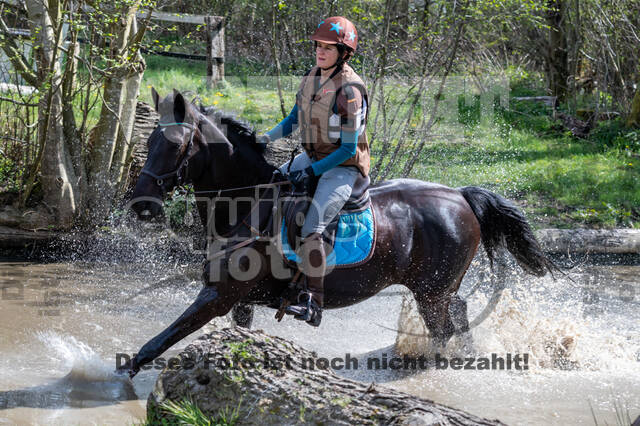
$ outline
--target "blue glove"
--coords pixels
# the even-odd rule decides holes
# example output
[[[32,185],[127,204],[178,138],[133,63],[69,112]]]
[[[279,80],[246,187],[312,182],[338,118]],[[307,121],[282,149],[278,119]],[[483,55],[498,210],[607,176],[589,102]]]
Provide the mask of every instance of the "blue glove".
[[[310,166],[303,170],[299,170],[293,171],[288,174],[288,180],[292,183],[296,190],[303,190],[310,194],[311,190],[312,182],[315,175],[313,168]]]

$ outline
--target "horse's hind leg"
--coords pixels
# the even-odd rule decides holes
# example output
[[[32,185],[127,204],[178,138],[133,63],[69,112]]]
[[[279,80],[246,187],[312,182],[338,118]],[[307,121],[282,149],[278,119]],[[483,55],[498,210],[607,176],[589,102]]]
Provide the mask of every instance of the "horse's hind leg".
[[[469,332],[469,325],[467,309],[467,302],[463,299],[457,294],[455,294],[451,297],[450,304],[450,308],[449,308],[452,319],[456,329],[456,334],[461,334]]]
[[[424,320],[425,324],[431,335],[433,341],[436,346],[445,347],[450,338],[454,335],[456,330],[449,311],[449,306],[451,301],[450,297],[446,296],[441,298],[431,298],[416,295],[416,299],[419,312]]]
[[[451,297],[450,308],[449,310],[452,317],[452,320],[456,328],[455,334],[460,336],[462,340],[462,349],[465,353],[469,353],[473,352],[473,340],[470,332],[467,308],[467,302],[457,294],[455,294]]]
[[[239,303],[233,307],[232,312],[232,318],[236,325],[242,327],[246,328],[250,328],[252,324],[254,313],[254,306],[249,304]]]

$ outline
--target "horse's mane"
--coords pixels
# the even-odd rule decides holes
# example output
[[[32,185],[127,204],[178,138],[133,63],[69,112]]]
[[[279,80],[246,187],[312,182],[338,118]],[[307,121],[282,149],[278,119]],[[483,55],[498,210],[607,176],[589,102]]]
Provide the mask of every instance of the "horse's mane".
[[[254,163],[247,166],[256,167],[270,175],[274,167],[268,163],[264,156],[265,151],[265,147],[257,143],[256,138],[256,132],[248,122],[238,119],[233,115],[222,111],[212,106],[204,106],[200,105],[199,111],[225,134],[234,147],[236,152],[247,161]]]
[[[224,129],[230,130],[247,140],[249,148],[250,147],[261,155],[264,155],[264,147],[256,143],[255,139],[256,135],[255,131],[248,122],[238,119],[233,115],[222,111],[211,106],[204,106],[200,105],[200,112],[202,113],[215,123],[225,134]]]

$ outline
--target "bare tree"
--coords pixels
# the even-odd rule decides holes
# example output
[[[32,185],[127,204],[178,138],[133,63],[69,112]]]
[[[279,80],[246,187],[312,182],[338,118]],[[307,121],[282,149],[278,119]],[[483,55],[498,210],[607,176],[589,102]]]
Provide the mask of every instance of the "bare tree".
[[[34,47],[35,73],[15,40],[4,38],[0,44],[11,60],[14,67],[26,81],[35,86],[40,94],[38,108],[37,155],[30,168],[21,195],[20,204],[25,205],[31,194],[35,183],[39,180],[42,190],[44,202],[53,213],[52,223],[61,228],[70,228],[78,218],[88,224],[95,224],[104,220],[128,173],[126,169],[132,148],[131,141],[136,100],[145,64],[138,50],[146,27],[137,28],[136,16],[141,0],[121,0],[115,3],[100,1],[91,2],[91,6],[71,0],[27,0],[25,4]],[[86,54],[81,56],[78,41],[79,31],[86,27],[103,40],[109,38],[109,46],[91,45]],[[86,138],[85,132],[89,110],[99,101],[102,107],[97,125],[91,130],[90,138]],[[81,126],[76,123],[74,105],[78,96],[84,97]],[[80,61],[90,75],[83,88],[78,86],[78,65]],[[6,34],[8,27],[0,16],[0,29]],[[104,65],[104,69],[95,66],[94,54]],[[94,92],[97,87],[101,87],[96,96]]]

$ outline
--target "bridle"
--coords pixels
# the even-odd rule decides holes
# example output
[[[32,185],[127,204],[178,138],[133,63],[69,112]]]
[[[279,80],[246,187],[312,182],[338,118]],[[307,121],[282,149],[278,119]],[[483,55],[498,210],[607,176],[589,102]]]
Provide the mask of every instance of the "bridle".
[[[158,175],[144,168],[141,170],[141,174],[145,174],[155,179],[158,186],[164,189],[164,180],[175,176],[177,180],[176,186],[181,187],[185,182],[186,169],[188,166],[188,162],[191,157],[191,152],[193,145],[193,140],[197,126],[188,123],[182,122],[163,123],[159,121],[158,126],[164,129],[171,126],[179,126],[188,128],[191,130],[188,144],[183,157],[176,169],[170,172],[160,175]],[[268,235],[247,223],[246,220],[257,207],[258,202],[247,215],[232,228],[231,233],[239,226],[244,225],[248,227],[252,234],[250,238],[232,246],[219,251],[209,258],[209,260],[253,243],[258,240],[270,238]],[[224,192],[232,192],[249,189],[273,188],[276,192],[275,198],[277,198],[280,190],[281,185],[291,184],[289,181],[273,182],[275,175],[268,184],[261,184],[242,187],[230,188],[206,191],[193,191],[197,195],[201,195],[208,194],[213,195],[217,198]],[[272,221],[276,213],[276,203],[274,203],[269,223]],[[266,225],[267,230],[271,225]]]
[[[162,128],[162,132],[166,127],[175,126],[187,127],[191,130],[188,144],[183,157],[176,169],[170,172],[160,175],[158,175],[144,168],[141,170],[141,174],[145,174],[155,179],[158,186],[164,187],[164,180],[168,178],[176,176],[177,180],[176,186],[181,187],[185,182],[183,169],[188,168],[188,162],[191,157],[191,153],[195,131],[197,127],[191,124],[183,122],[179,122],[165,123],[159,122],[158,126]],[[229,192],[234,192],[247,189],[268,188],[291,183],[287,181],[272,183],[252,185],[248,186],[222,189],[202,191],[193,191],[195,195],[216,195],[218,198],[222,193]],[[297,147],[292,153],[288,171],[290,171],[293,160],[298,151]]]
[[[191,130],[188,144],[185,150],[185,153],[177,168],[170,172],[160,175],[158,175],[145,168],[141,169],[141,174],[145,174],[155,179],[158,186],[164,188],[164,180],[175,176],[177,180],[177,186],[181,186],[185,182],[186,169],[188,166],[188,162],[191,157],[191,153],[192,149],[196,126],[188,123],[182,122],[165,123],[159,122],[158,126],[162,128],[161,132],[166,128],[172,126],[179,126],[188,128]]]

